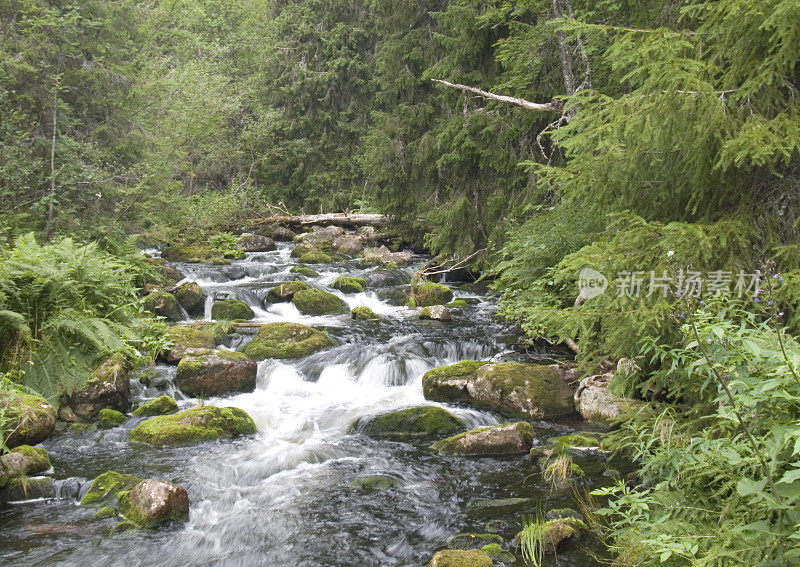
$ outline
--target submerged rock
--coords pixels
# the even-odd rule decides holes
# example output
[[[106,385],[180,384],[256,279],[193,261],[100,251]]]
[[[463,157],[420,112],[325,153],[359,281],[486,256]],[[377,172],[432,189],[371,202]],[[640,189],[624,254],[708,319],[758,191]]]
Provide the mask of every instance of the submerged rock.
[[[478,499],[470,501],[467,507],[467,513],[485,517],[487,516],[506,515],[515,512],[521,512],[530,507],[533,502],[531,498],[525,498],[509,497],[511,498],[493,499]]]
[[[54,482],[52,478],[46,477],[17,477],[9,480],[7,484],[0,489],[0,504],[10,502],[53,498],[55,495]]]
[[[7,484],[12,478],[34,475],[48,471],[52,466],[47,451],[41,447],[35,447],[28,445],[22,445],[14,448],[10,453],[0,456],[0,486]]]
[[[350,482],[350,486],[360,489],[366,492],[378,492],[388,490],[396,486],[398,481],[393,477],[386,475],[375,475],[373,476],[357,477]]]
[[[150,417],[160,415],[166,415],[174,413],[178,411],[178,406],[176,401],[171,396],[163,395],[155,399],[145,403],[135,410],[132,415],[138,417]]]
[[[290,269],[290,273],[296,273],[309,278],[314,278],[319,277],[320,274],[314,270],[306,266],[295,266]]]
[[[115,500],[118,492],[131,489],[142,480],[136,476],[120,473],[113,471],[109,471],[100,475],[94,479],[89,489],[80,501],[81,505],[101,506],[111,503]]]
[[[158,290],[149,294],[142,300],[144,309],[171,322],[184,321],[184,315],[177,298],[173,295],[162,290]]]
[[[118,506],[120,514],[128,521],[142,528],[153,528],[165,523],[175,521],[187,521],[189,514],[189,500],[187,491],[181,487],[168,483],[152,479],[148,479],[140,482],[128,491],[120,492],[118,498]]]
[[[234,299],[226,299],[213,304],[211,311],[212,319],[219,320],[249,320],[253,318],[255,314],[250,306],[246,303],[242,301]]]
[[[432,406],[422,406],[386,413],[375,417],[363,424],[358,422],[354,427],[361,430],[365,434],[371,437],[401,440],[424,438],[446,435],[462,430],[465,426],[464,422],[443,408]]]
[[[380,318],[377,314],[372,311],[369,307],[363,306],[359,306],[351,309],[351,318],[355,320],[379,320]]]
[[[410,293],[410,301],[414,307],[428,307],[436,305],[445,305],[453,299],[453,292],[445,285],[433,282],[426,281],[416,285],[412,285]]]
[[[7,423],[8,436],[5,440],[6,446],[10,448],[22,445],[35,445],[47,439],[54,433],[56,418],[55,409],[42,397],[16,392],[0,392],[0,412],[2,412]]]
[[[304,264],[324,264],[333,262],[333,258],[325,252],[319,251],[310,251],[299,256],[298,261]]]
[[[489,362],[467,360],[450,365],[433,369],[425,373],[422,380],[424,399],[441,402],[467,402],[471,400],[467,387],[467,383],[475,378],[476,371]]]
[[[426,307],[420,310],[418,317],[422,320],[434,320],[442,322],[449,322],[452,318],[451,313],[447,307],[440,305],[436,305],[438,306]]]
[[[74,389],[71,393],[62,395],[60,401],[59,418],[64,421],[95,421],[101,410],[106,408],[124,412],[128,407],[129,384],[128,365],[125,355],[118,353],[107,358],[95,371],[92,377],[83,387]]]
[[[261,326],[253,339],[241,350],[252,360],[264,360],[269,358],[286,359],[303,358],[315,352],[336,345],[335,341],[322,332],[301,324],[293,323],[271,323]]]
[[[201,316],[204,314],[206,298],[206,294],[196,282],[188,282],[178,287],[174,292],[175,297],[181,306],[192,316]]]
[[[229,262],[223,258],[222,253],[216,249],[206,245],[174,245],[163,250],[162,257],[166,260],[172,262],[199,263],[226,264]]]
[[[345,293],[359,293],[363,292],[366,286],[366,282],[363,278],[357,277],[339,276],[333,283],[331,287]]]
[[[283,283],[270,289],[267,298],[271,303],[290,302],[296,293],[306,290],[311,289],[307,283],[299,281],[292,281],[290,282]]]
[[[197,443],[219,439],[225,439],[243,435],[256,434],[255,424],[248,414],[242,410],[230,407],[220,408],[213,406],[198,406],[172,415],[152,417],[129,432],[130,440],[158,446],[162,446]]]
[[[533,430],[531,425],[525,421],[496,426],[479,428],[445,439],[433,444],[432,448],[441,452],[469,456],[496,456],[520,454],[529,452],[531,448],[533,439]]]
[[[500,535],[488,533],[481,534],[473,533],[463,533],[452,537],[448,541],[447,545],[449,549],[460,550],[468,550],[479,549],[486,545],[493,544],[500,544],[505,541]]]
[[[344,234],[333,240],[330,247],[335,251],[340,253],[354,256],[360,254],[364,249],[364,244],[361,238],[351,235]]]
[[[475,549],[473,550],[444,550],[436,553],[429,563],[427,567],[492,567],[493,563],[491,558],[484,551]]]
[[[257,363],[251,360],[244,353],[220,350],[215,350],[206,354],[188,355],[181,359],[176,371],[175,381],[181,391],[192,397],[206,397],[217,396],[237,392],[251,392],[255,389],[257,370]]]
[[[300,291],[293,295],[292,302],[300,312],[306,315],[324,315],[346,313],[348,309],[341,299],[335,295],[318,289],[312,288]]]
[[[254,234],[242,234],[239,239],[239,247],[245,252],[265,252],[277,250],[277,245],[273,239],[266,236]]]
[[[122,413],[113,409],[105,408],[98,413],[98,426],[105,428],[111,428],[119,426],[127,420],[127,417]]]

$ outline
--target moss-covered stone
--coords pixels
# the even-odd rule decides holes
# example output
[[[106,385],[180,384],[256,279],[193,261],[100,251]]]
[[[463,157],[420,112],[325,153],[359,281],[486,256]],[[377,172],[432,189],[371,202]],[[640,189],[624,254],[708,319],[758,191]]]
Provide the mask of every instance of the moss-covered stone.
[[[175,296],[162,290],[158,290],[149,294],[142,300],[144,309],[171,322],[184,321],[184,315],[179,303]]]
[[[212,318],[216,320],[249,320],[253,318],[255,314],[250,306],[246,303],[242,301],[234,299],[226,299],[213,304],[211,311]]]
[[[181,306],[192,316],[202,316],[204,313],[206,298],[206,294],[196,282],[189,282],[175,289],[174,295]]]
[[[6,446],[11,447],[22,445],[35,445],[45,440],[51,436],[55,429],[56,416],[54,408],[42,397],[15,392],[0,392],[0,409],[7,423],[8,435],[5,441]]]
[[[94,479],[89,489],[80,502],[81,505],[87,505],[98,506],[108,504],[114,501],[118,492],[130,489],[142,480],[136,476],[110,471],[100,475]]]
[[[366,287],[366,282],[363,278],[357,277],[339,276],[333,283],[331,287],[345,293],[362,293]]]
[[[301,313],[308,315],[327,315],[344,313],[348,312],[348,308],[336,295],[317,289],[307,289],[295,293],[291,301]]]
[[[440,305],[435,306],[425,307],[420,310],[418,317],[421,320],[433,320],[443,322],[449,322],[452,318],[452,314],[447,307]]]
[[[165,334],[165,338],[174,342],[176,346],[180,346],[186,348],[203,348],[212,349],[216,346],[217,340],[213,333],[204,329],[191,326],[174,326],[167,329]]]
[[[78,422],[70,424],[69,429],[72,432],[77,435],[82,435],[94,432],[97,430],[97,425],[94,423],[85,423]]]
[[[565,449],[576,448],[581,449],[596,448],[600,448],[600,441],[596,438],[588,435],[580,434],[570,434],[562,436],[549,438],[548,441],[558,449]]]
[[[115,507],[111,506],[104,506],[97,511],[93,514],[92,518],[96,520],[102,520],[110,518],[113,518],[117,516],[117,511]]]
[[[336,345],[335,341],[322,332],[301,324],[293,323],[270,323],[261,326],[256,335],[241,351],[252,360],[264,360],[269,358],[284,359],[295,359],[305,357],[315,352]]]
[[[435,554],[429,563],[427,567],[492,567],[493,563],[491,558],[482,550],[444,550]]]
[[[533,428],[528,422],[516,422],[509,424],[480,428],[447,438],[433,444],[432,448],[443,453],[455,454],[469,456],[498,456],[528,453],[531,447],[533,438]]]
[[[485,552],[493,561],[499,561],[506,564],[513,564],[516,559],[513,554],[503,549],[500,544],[493,543],[481,547],[481,551]]]
[[[221,350],[214,350],[201,354],[189,354],[181,359],[176,370],[175,381],[181,391],[190,396],[197,397],[206,397],[223,395],[235,392],[252,392],[255,388],[257,372],[257,363],[251,360],[244,354],[240,352]]]
[[[304,264],[320,264],[331,263],[333,262],[333,258],[325,252],[319,251],[312,251],[304,254],[298,258],[298,261]]]
[[[366,492],[378,492],[388,490],[396,486],[397,484],[397,479],[387,475],[373,475],[375,476],[357,477],[350,482],[351,486]]]
[[[448,541],[447,545],[449,549],[464,550],[478,549],[482,547],[493,543],[500,544],[504,542],[503,538],[499,535],[490,533],[463,533],[452,537]]]
[[[381,318],[368,307],[364,306],[359,306],[351,309],[351,318],[355,320],[377,320]]]
[[[429,281],[425,281],[411,287],[410,301],[414,307],[425,307],[437,305],[444,305],[450,302],[453,298],[453,292],[445,285]]]
[[[306,266],[295,266],[290,269],[290,273],[295,273],[306,277],[313,278],[319,277],[320,274],[314,270]]]
[[[510,497],[499,499],[480,499],[472,500],[467,507],[468,514],[484,517],[488,517],[506,515],[516,512],[523,512],[532,505],[533,501],[529,498]]]
[[[573,517],[567,517],[547,521],[544,525],[542,535],[544,552],[548,554],[554,554],[569,541],[576,539],[587,529],[585,523],[578,519]]]
[[[296,293],[297,293],[311,288],[307,283],[299,281],[293,281],[289,282],[283,283],[270,289],[268,293],[268,299],[271,303],[290,302]]]
[[[241,435],[250,435],[256,432],[255,424],[248,414],[237,408],[220,408],[213,406],[199,406],[172,415],[152,417],[130,431],[130,440],[158,446],[189,444],[235,437]]]
[[[162,252],[162,257],[166,260],[172,262],[199,263],[226,264],[227,262],[220,251],[212,247],[205,245],[175,245],[167,248]]]
[[[140,482],[129,490],[123,491],[118,494],[118,506],[120,514],[128,521],[140,528],[153,528],[169,522],[178,522],[188,520],[189,512],[189,498],[186,490],[176,485],[152,479],[148,479]]]
[[[319,250],[309,245],[303,244],[298,244],[291,250],[290,256],[294,258],[299,258],[307,254],[312,253]]]
[[[52,466],[47,452],[44,448],[27,445],[21,445],[12,449],[10,453],[0,456],[0,486],[7,484],[12,478],[34,475],[48,471]]]
[[[356,428],[370,437],[403,440],[449,435],[466,427],[464,422],[443,408],[432,406],[420,406],[391,412],[377,416],[362,424],[356,424]]]
[[[160,415],[166,415],[174,413],[178,411],[178,406],[176,401],[171,397],[167,395],[163,395],[159,397],[143,404],[133,412],[133,415],[139,417],[150,417]]]
[[[0,504],[10,502],[53,498],[55,495],[54,482],[52,478],[46,477],[35,477],[31,478],[22,476],[10,479],[6,485],[0,488]]]
[[[127,417],[122,413],[116,410],[108,408],[105,408],[98,413],[98,426],[105,428],[111,428],[119,426],[127,420]]]
[[[489,362],[467,360],[450,365],[433,369],[425,373],[422,380],[424,399],[441,402],[469,402],[471,398],[467,390],[467,383],[474,378],[477,370]]]
[[[469,305],[465,300],[461,299],[456,299],[447,304],[448,309],[449,308],[465,308],[469,306]]]
[[[126,356],[120,352],[110,356],[96,369],[88,382],[83,386],[61,396],[60,401],[59,416],[61,420],[72,422],[79,420],[88,421],[96,420],[101,410],[106,408],[124,412],[128,410],[128,399],[130,387],[128,369],[128,362]]]

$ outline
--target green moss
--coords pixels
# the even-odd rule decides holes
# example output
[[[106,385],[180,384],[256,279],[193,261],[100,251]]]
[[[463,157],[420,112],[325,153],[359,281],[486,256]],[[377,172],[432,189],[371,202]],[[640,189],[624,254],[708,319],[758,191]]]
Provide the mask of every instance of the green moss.
[[[242,352],[252,360],[264,360],[269,358],[284,359],[293,359],[305,357],[315,352],[336,345],[335,341],[323,333],[307,326],[295,323],[270,323],[261,326],[253,340],[244,347]]]
[[[175,289],[174,294],[180,305],[191,315],[198,316],[204,313],[206,294],[196,282],[189,282]]]
[[[117,513],[116,509],[112,506],[107,506],[100,508],[92,517],[96,520],[101,520],[116,517]]]
[[[513,424],[505,424],[497,426],[491,426],[478,428],[443,439],[433,444],[431,448],[440,452],[447,453],[478,456],[483,455],[506,454],[513,449],[515,453],[520,437],[523,445],[530,447],[533,439],[533,429],[530,423],[520,421]],[[516,433],[512,434],[508,442],[499,438],[488,444],[483,440],[478,439],[474,434],[494,429],[506,428],[510,425],[515,425]],[[530,451],[525,447],[524,452]]]
[[[293,297],[292,302],[298,309],[302,313],[308,315],[324,315],[345,313],[349,310],[342,301],[336,295],[317,289],[307,289],[295,293]]]
[[[290,254],[292,258],[299,258],[307,254],[312,253],[316,251],[316,249],[308,245],[302,244],[297,244],[292,250]]]
[[[472,550],[444,550],[436,553],[428,565],[428,567],[492,567],[493,563],[490,557],[484,551],[474,549]]]
[[[255,314],[250,306],[246,303],[242,301],[234,299],[226,299],[213,304],[211,311],[212,318],[216,320],[249,320],[253,318]]]
[[[549,438],[548,441],[558,448],[596,448],[600,447],[600,441],[596,438],[588,435],[578,434],[571,434],[562,436]]]
[[[256,432],[255,425],[248,414],[237,408],[219,408],[212,406],[200,406],[171,415],[152,417],[129,432],[130,440],[158,446],[162,446],[197,443],[218,439],[224,439],[242,435],[250,435]]]
[[[95,478],[87,492],[80,502],[81,505],[95,505],[105,504],[113,500],[118,492],[124,490],[128,490],[143,480],[135,476],[109,471]]]
[[[377,320],[381,318],[372,311],[369,307],[363,306],[352,308],[351,313],[351,318],[357,320]]]
[[[311,251],[313,252],[308,252],[299,257],[299,262],[306,264],[317,264],[332,263],[334,259],[329,255],[324,252],[320,251]]]
[[[310,287],[307,283],[298,281],[289,282],[283,283],[270,289],[268,293],[268,300],[272,303],[288,302],[291,301],[295,294],[304,290],[310,289]]]
[[[290,269],[290,273],[296,273],[306,277],[312,278],[319,277],[320,274],[314,270],[306,266],[295,266]]]
[[[404,439],[423,438],[451,434],[464,428],[464,422],[446,410],[435,406],[422,406],[387,413],[373,418],[362,427],[355,425],[367,435],[377,438]]]
[[[138,526],[132,522],[128,521],[124,521],[117,524],[111,531],[109,535],[114,536],[125,532],[134,529],[138,529]]]
[[[470,402],[470,397],[466,389],[466,382],[474,377],[477,370],[489,362],[465,360],[452,365],[436,368],[425,373],[422,380],[424,398],[428,400],[444,402]]]
[[[44,448],[27,445],[21,445],[11,450],[11,453],[0,456],[0,488],[10,480],[16,477],[23,477],[48,471],[52,466],[47,452]]]
[[[494,543],[498,544],[503,543],[503,539],[500,535],[488,533],[461,533],[449,539],[447,544],[448,548],[466,550],[481,548],[482,546]]]
[[[166,330],[165,338],[171,341],[177,346],[188,348],[200,348],[213,349],[216,345],[217,339],[213,333],[203,329],[190,326],[174,326]]]
[[[90,424],[77,422],[73,423],[69,426],[69,430],[79,435],[86,433],[92,432],[97,430],[97,424]]]
[[[107,408],[101,410],[98,415],[98,424],[104,428],[111,428],[119,426],[127,420],[127,418],[122,412]]]
[[[122,491],[117,495],[119,512],[126,520],[138,528],[150,529],[171,521],[184,521],[188,519],[188,512],[184,510],[174,510],[170,509],[168,515],[153,514],[151,510],[146,510],[144,514],[135,503],[131,497],[132,488],[131,490]]]
[[[178,406],[176,401],[171,396],[163,395],[155,399],[145,403],[134,411],[133,415],[138,417],[143,416],[148,416],[166,415],[174,413],[178,411]]]
[[[411,299],[414,303],[413,307],[426,307],[436,305],[445,305],[453,299],[453,293],[446,285],[432,282],[426,281],[411,287]]]
[[[490,543],[492,544],[485,545],[481,547],[481,551],[487,554],[492,560],[499,561],[506,564],[513,564],[516,559],[514,555],[502,549],[501,545],[497,543]]]
[[[184,320],[183,312],[175,296],[164,291],[155,291],[144,297],[142,303],[144,309],[158,316],[163,317],[172,322]]]
[[[369,492],[376,492],[388,490],[396,486],[398,480],[393,477],[386,475],[377,475],[373,476],[360,477],[353,479],[350,483],[351,486]]]
[[[345,293],[362,293],[366,287],[366,281],[362,278],[357,277],[339,276],[333,283],[331,287]]]
[[[447,304],[447,307],[452,308],[463,308],[468,307],[468,303],[462,299],[457,299]]]
[[[567,517],[547,521],[543,527],[542,539],[544,544],[545,552],[554,554],[558,547],[568,540],[580,536],[581,532],[587,529],[586,524],[582,521],[573,517]]]

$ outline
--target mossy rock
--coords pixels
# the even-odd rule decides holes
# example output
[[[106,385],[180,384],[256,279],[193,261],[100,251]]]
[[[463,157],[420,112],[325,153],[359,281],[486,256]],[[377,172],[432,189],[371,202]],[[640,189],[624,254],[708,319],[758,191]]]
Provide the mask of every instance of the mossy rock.
[[[0,504],[17,501],[23,501],[43,499],[50,499],[55,497],[54,479],[47,477],[23,477],[11,478],[5,486],[0,487]]]
[[[60,399],[59,418],[64,421],[93,421],[97,419],[101,410],[107,408],[123,412],[127,411],[130,386],[127,357],[121,353],[115,353],[104,360],[94,371],[91,378],[82,386],[62,395]]]
[[[184,321],[184,315],[177,298],[173,295],[164,291],[159,290],[149,294],[142,300],[144,309],[171,322]]]
[[[218,408],[214,406],[199,406],[172,415],[152,417],[129,432],[130,440],[157,446],[164,446],[197,443],[219,439],[225,439],[243,435],[255,434],[256,430],[254,422],[246,412],[237,408]]]
[[[485,552],[493,561],[499,561],[506,564],[512,564],[516,561],[516,557],[511,553],[503,549],[499,543],[491,543],[481,547],[481,551]]]
[[[504,516],[516,512],[523,512],[533,504],[532,499],[528,498],[510,497],[499,499],[478,499],[470,501],[467,507],[467,511],[470,515],[474,515],[482,517],[487,517]]]
[[[463,533],[452,537],[448,540],[447,547],[450,549],[463,550],[478,549],[486,545],[493,544],[501,544],[505,541],[500,535],[489,533],[477,534],[479,533]]]
[[[425,307],[420,310],[418,317],[421,320],[431,320],[443,322],[447,322],[452,319],[452,315],[447,307],[440,305],[435,306]]]
[[[80,502],[81,505],[87,505],[98,506],[108,504],[114,500],[120,491],[129,490],[143,479],[131,475],[110,471],[100,475],[94,479],[89,489]]]
[[[92,518],[96,520],[102,520],[110,518],[113,518],[117,516],[117,511],[115,507],[111,506],[104,506],[97,511],[93,514]]]
[[[336,345],[335,341],[322,332],[301,324],[293,323],[270,323],[261,326],[252,341],[243,348],[242,352],[252,360],[263,360],[271,358],[280,359],[295,359],[305,357],[315,352]]]
[[[161,415],[168,415],[178,411],[178,406],[176,401],[171,396],[163,395],[143,404],[133,412],[133,415],[139,417],[149,417]]]
[[[269,252],[277,249],[277,245],[273,239],[263,235],[253,234],[242,234],[239,238],[238,245],[245,252]]]
[[[72,432],[78,435],[82,435],[94,432],[98,429],[97,425],[93,423],[92,424],[86,423],[77,422],[70,424],[69,429]]]
[[[319,277],[320,274],[314,270],[306,266],[295,266],[290,269],[290,273],[294,273],[310,278],[314,278]]]
[[[194,353],[214,350],[217,344],[221,342],[224,336],[233,331],[235,327],[228,321],[212,322],[196,321],[189,324],[170,327],[165,334],[165,338],[173,342],[174,346],[168,351],[160,355],[161,359],[172,364],[178,363],[183,356],[190,352]]]
[[[129,522],[133,523],[139,528],[149,529],[171,522],[182,522],[188,520],[189,514],[189,498],[186,490],[176,485],[152,479],[142,481],[129,490],[123,491],[118,494],[118,503],[119,513]]]
[[[357,277],[339,276],[333,283],[331,287],[340,291],[343,293],[362,293],[366,287],[366,282],[363,278]]]
[[[298,244],[291,250],[290,256],[294,258],[299,258],[306,254],[312,253],[319,250],[311,246],[303,244]]]
[[[396,486],[398,481],[393,477],[386,475],[375,475],[373,476],[357,477],[350,482],[350,486],[369,493],[378,492],[388,490]]]
[[[585,522],[573,517],[566,517],[547,521],[543,527],[542,536],[544,552],[550,554],[554,554],[568,542],[578,538],[587,528]]]
[[[225,264],[229,263],[223,257],[222,253],[218,250],[212,247],[205,245],[176,245],[166,248],[162,253],[162,258],[171,262],[198,263]]]
[[[187,348],[199,348],[214,349],[217,343],[217,339],[212,332],[191,326],[174,326],[167,329],[165,334],[165,338],[175,343],[176,346]]]
[[[448,309],[449,308],[465,308],[469,306],[469,305],[465,300],[461,299],[457,299],[447,304]]]
[[[174,295],[181,306],[192,316],[201,316],[204,314],[206,298],[206,294],[196,282],[189,282],[175,289]]]
[[[234,299],[226,299],[213,304],[211,311],[212,318],[216,320],[249,320],[253,318],[255,314],[250,306],[246,303],[242,301]]]
[[[251,392],[255,389],[257,373],[257,363],[251,360],[244,354],[240,352],[221,350],[215,350],[200,354],[189,354],[181,359],[176,370],[175,382],[184,394],[194,397],[207,397],[224,395],[235,392]]]
[[[359,306],[351,309],[351,318],[355,320],[360,320],[364,321],[373,320],[378,320],[381,318],[377,314],[372,311],[369,307],[363,306]]]
[[[9,433],[5,441],[6,446],[11,448],[21,445],[35,445],[49,438],[55,431],[56,416],[55,409],[43,398],[38,396],[16,392],[0,392],[0,410],[4,415]]]
[[[328,315],[346,313],[348,309],[341,299],[335,295],[324,291],[312,288],[300,291],[293,295],[292,302],[302,314],[309,315]]]
[[[526,453],[530,451],[533,438],[533,428],[528,422],[516,422],[509,424],[479,428],[444,439],[433,444],[432,448],[443,453],[481,457],[511,455]]]
[[[363,424],[359,423],[355,424],[355,430],[359,430],[368,436],[381,439],[405,440],[427,438],[451,434],[464,429],[465,423],[445,409],[434,406],[420,406],[386,413],[375,417]]]
[[[307,283],[299,281],[292,281],[290,282],[283,283],[270,289],[267,298],[271,303],[290,302],[296,293],[306,290],[311,289]]]
[[[427,307],[437,305],[444,305],[450,302],[453,298],[453,292],[445,285],[433,282],[426,281],[411,287],[410,300],[412,307]]]
[[[108,408],[105,408],[100,411],[98,415],[98,426],[105,428],[112,428],[117,427],[126,421],[127,417],[122,413],[116,410]]]
[[[312,251],[304,254],[298,258],[298,262],[305,264],[325,264],[333,262],[333,258],[325,252],[319,251]]]
[[[471,399],[467,389],[467,383],[474,378],[477,370],[489,362],[465,360],[448,366],[435,368],[425,373],[422,380],[424,399],[440,402],[469,402]]]
[[[47,452],[44,448],[27,445],[20,445],[13,449],[7,454],[0,456],[0,487],[6,484],[13,478],[29,476],[45,472],[49,470],[52,466]]]
[[[472,550],[444,550],[436,553],[429,563],[427,567],[493,567],[492,559],[482,550]]]

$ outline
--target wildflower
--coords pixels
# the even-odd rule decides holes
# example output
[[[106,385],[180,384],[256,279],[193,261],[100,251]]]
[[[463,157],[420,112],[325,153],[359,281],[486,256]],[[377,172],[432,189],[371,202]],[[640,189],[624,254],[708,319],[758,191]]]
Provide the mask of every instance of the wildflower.
[[[773,305],[773,301],[771,299],[768,303],[769,306],[772,306]]]
[[[758,303],[760,302],[760,299],[756,297],[754,300],[757,304]]]
[[[700,303],[701,306],[704,306],[705,305],[705,301],[701,300]]]
[[[781,311],[780,313],[779,311],[778,315],[777,313],[778,317],[782,317],[784,316],[784,312]]]
[[[667,253],[667,257],[671,257],[674,256],[675,253],[674,250],[669,250]]]

